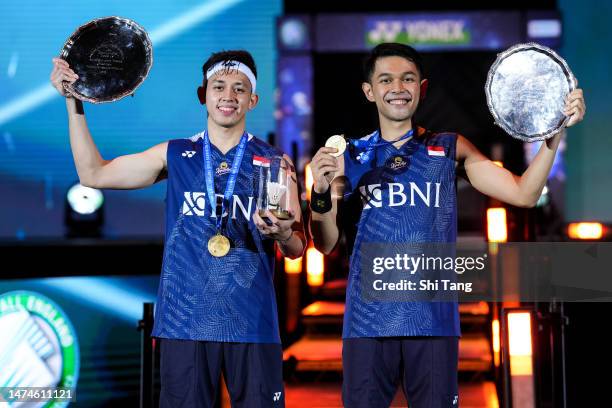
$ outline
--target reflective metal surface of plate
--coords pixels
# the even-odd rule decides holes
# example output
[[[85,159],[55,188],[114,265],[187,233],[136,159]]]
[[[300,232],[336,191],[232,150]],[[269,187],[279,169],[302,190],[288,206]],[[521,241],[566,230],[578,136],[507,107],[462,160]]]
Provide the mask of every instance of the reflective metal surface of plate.
[[[78,28],[66,42],[61,52],[61,57],[68,62],[71,68],[80,78],[71,85],[65,85],[66,89],[78,99],[95,103],[112,102],[131,94],[146,78],[152,65],[152,47],[150,39],[144,29],[133,21],[119,17],[107,17],[94,20]]]
[[[485,89],[488,105],[497,125],[504,129],[510,135],[518,139],[529,142],[550,138],[565,126],[568,118],[563,114],[566,95],[576,88],[576,81],[565,61],[549,48],[533,43],[515,45],[499,55],[489,71]]]

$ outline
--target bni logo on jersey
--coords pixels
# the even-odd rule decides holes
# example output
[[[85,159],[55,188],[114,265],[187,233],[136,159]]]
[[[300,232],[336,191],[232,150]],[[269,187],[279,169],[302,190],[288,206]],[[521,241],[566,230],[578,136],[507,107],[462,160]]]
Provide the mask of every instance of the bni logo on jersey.
[[[52,300],[41,294],[29,291],[14,291],[0,295],[0,360],[2,368],[0,372],[0,387],[25,387],[76,388],[79,370],[79,347],[75,331],[67,316]],[[51,400],[36,402],[27,402],[24,406],[42,408],[67,406],[69,402]],[[14,405],[21,406],[21,402]]]
[[[184,200],[182,206],[182,214],[188,216],[193,216],[202,217],[206,216],[206,208],[207,204],[206,195],[204,192],[184,192]],[[248,202],[243,202],[239,196],[233,195],[230,201],[229,206],[225,211],[222,216],[226,218],[229,214],[229,210],[231,209],[231,218],[236,219],[238,213],[242,213],[243,217],[248,220],[251,218],[254,200],[254,197],[250,196],[248,198]],[[217,204],[223,199],[223,195],[217,193]],[[209,210],[209,216],[214,218],[217,215]]]

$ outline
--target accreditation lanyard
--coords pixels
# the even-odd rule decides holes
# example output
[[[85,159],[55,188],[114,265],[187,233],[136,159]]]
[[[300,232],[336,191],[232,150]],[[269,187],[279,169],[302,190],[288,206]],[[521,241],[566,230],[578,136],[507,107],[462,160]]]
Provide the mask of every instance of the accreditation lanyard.
[[[359,153],[355,158],[361,163],[368,163],[371,159],[371,154],[376,148],[384,146],[393,144],[403,140],[412,138],[415,129],[411,129],[400,138],[394,141],[387,141],[383,139],[381,140],[380,132],[378,129],[368,140],[357,139],[349,141]]]
[[[217,197],[215,191],[212,164],[212,157],[210,140],[207,131],[205,131],[203,140],[204,144],[204,153],[203,157],[204,165],[205,178],[208,200],[212,209],[212,214],[215,214],[217,232],[221,231],[222,220],[225,209],[225,205],[232,197],[238,174],[246,147],[248,136],[246,132],[243,133],[235,154],[221,205],[221,215],[216,215],[217,205]]]

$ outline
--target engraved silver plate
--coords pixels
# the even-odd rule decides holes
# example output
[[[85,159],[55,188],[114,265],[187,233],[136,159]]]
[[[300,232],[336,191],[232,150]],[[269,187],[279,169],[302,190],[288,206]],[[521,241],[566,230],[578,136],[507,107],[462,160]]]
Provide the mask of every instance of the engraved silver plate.
[[[134,21],[124,18],[113,16],[93,20],[78,28],[65,43],[60,55],[62,59],[66,60],[79,79],[71,85],[65,83],[65,88],[78,99],[94,103],[112,102],[134,93],[135,89],[142,83],[147,76],[152,65],[152,47],[151,42],[145,30]]]
[[[567,123],[568,118],[563,113],[566,95],[576,88],[576,80],[565,61],[552,50],[535,43],[516,45],[499,54],[489,71],[485,89],[488,105],[497,125],[515,138],[528,142],[544,140],[553,136]]]

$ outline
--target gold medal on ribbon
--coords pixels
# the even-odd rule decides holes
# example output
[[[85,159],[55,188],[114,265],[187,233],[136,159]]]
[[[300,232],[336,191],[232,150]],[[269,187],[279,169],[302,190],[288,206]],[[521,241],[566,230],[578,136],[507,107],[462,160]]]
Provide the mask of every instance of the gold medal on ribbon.
[[[216,257],[221,257],[226,256],[230,249],[230,242],[228,238],[218,232],[217,234],[210,238],[208,242],[208,250],[210,254]]]
[[[347,144],[346,140],[343,135],[334,135],[330,137],[329,137],[325,143],[325,147],[332,147],[337,149],[337,152],[333,153],[329,153],[334,157],[338,157],[342,155],[346,149]]]

